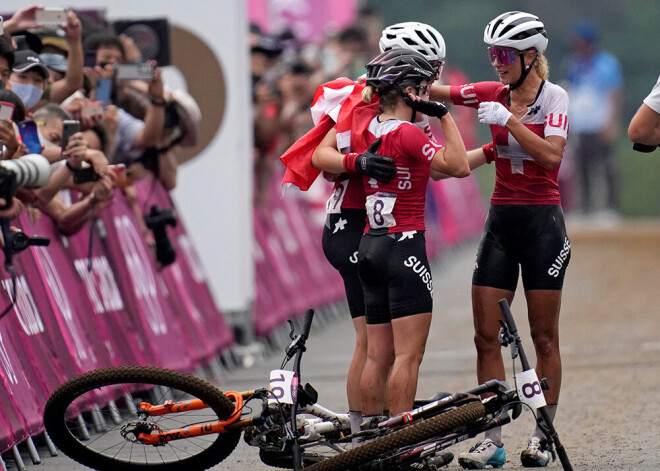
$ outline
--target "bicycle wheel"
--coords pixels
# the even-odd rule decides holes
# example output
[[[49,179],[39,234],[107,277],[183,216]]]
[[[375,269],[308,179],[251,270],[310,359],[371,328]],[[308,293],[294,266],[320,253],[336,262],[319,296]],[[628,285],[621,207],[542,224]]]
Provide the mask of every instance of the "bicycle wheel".
[[[240,431],[200,436],[170,441],[163,446],[143,445],[136,440],[137,433],[164,432],[228,418],[234,410],[234,404],[216,387],[200,378],[163,368],[143,366],[121,366],[101,369],[82,374],[66,382],[56,389],[45,406],[44,417],[45,428],[56,446],[65,454],[81,464],[100,471],[127,471],[148,469],[154,471],[204,470],[223,460],[235,449],[240,437]],[[168,400],[176,402],[198,398],[206,404],[207,408],[138,419],[139,403],[145,401],[156,406]],[[86,423],[93,424],[88,433]]]
[[[476,401],[454,409],[450,410],[439,415],[410,425],[385,436],[377,438],[358,447],[303,469],[307,471],[347,471],[357,469],[357,467],[389,453],[399,448],[415,444],[431,438],[444,436],[458,428],[474,422],[487,415],[482,402]]]

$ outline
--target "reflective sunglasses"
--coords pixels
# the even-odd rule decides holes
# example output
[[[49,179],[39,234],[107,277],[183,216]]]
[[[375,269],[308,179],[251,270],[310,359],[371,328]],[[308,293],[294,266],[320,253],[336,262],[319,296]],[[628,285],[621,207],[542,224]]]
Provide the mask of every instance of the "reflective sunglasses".
[[[509,65],[513,64],[521,52],[516,50],[510,49],[506,49],[499,47],[489,47],[488,51],[491,64],[497,59],[503,65]]]

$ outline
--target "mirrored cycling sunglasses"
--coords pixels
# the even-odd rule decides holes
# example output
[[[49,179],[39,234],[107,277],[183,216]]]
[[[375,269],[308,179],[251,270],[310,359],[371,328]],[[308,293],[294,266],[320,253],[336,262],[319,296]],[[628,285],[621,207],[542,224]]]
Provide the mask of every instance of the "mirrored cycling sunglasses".
[[[488,51],[491,64],[495,62],[496,57],[502,65],[508,65],[513,64],[520,53],[521,52],[516,50],[510,49],[506,49],[499,47],[489,47]]]

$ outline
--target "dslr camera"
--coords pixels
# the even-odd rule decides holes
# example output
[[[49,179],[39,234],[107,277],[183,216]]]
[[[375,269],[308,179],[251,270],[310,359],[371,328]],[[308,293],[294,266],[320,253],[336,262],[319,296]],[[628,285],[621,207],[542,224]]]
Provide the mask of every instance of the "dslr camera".
[[[29,154],[17,159],[7,160],[0,161],[0,198],[4,199],[6,204],[0,208],[2,210],[10,208],[17,191],[20,187],[31,188],[39,188],[46,184],[51,174],[51,168],[50,163],[46,158],[39,154]]]
[[[167,226],[176,227],[176,220],[173,209],[169,208],[159,208],[155,205],[151,207],[149,214],[144,216],[144,221],[147,227],[153,232],[156,245],[156,258],[163,267],[168,265],[174,262],[176,258],[176,252],[170,240],[166,230]]]

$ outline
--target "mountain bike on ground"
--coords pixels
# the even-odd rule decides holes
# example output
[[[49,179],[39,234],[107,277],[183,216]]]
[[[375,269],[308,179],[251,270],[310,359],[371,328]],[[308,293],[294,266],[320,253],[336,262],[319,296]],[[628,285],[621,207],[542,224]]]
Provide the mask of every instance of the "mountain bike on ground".
[[[246,443],[259,449],[260,459],[268,465],[297,470],[318,471],[435,470],[451,461],[453,456],[448,448],[494,427],[503,425],[518,417],[524,407],[539,408],[542,426],[554,459],[556,450],[565,471],[573,470],[568,457],[544,408],[539,405],[544,385],[529,366],[507,302],[500,300],[504,319],[501,323],[500,343],[511,348],[512,359],[520,358],[524,371],[517,376],[517,388],[511,388],[506,382],[491,380],[463,393],[438,393],[434,398],[416,401],[413,410],[388,419],[371,428],[352,434],[348,414],[334,412],[319,403],[317,391],[309,384],[300,385],[302,355],[305,351],[314,311],[306,311],[299,334],[291,322],[290,342],[280,369],[271,372],[268,387],[242,392],[222,392],[215,386],[194,376],[162,368],[145,366],[125,366],[102,368],[72,378],[54,391],[45,407],[44,420],[46,430],[57,447],[73,460],[99,471],[166,471],[181,470],[192,471],[208,469],[227,458],[236,447],[242,435]],[[356,438],[363,443],[353,448],[351,442]],[[292,370],[283,369],[292,359]]]

